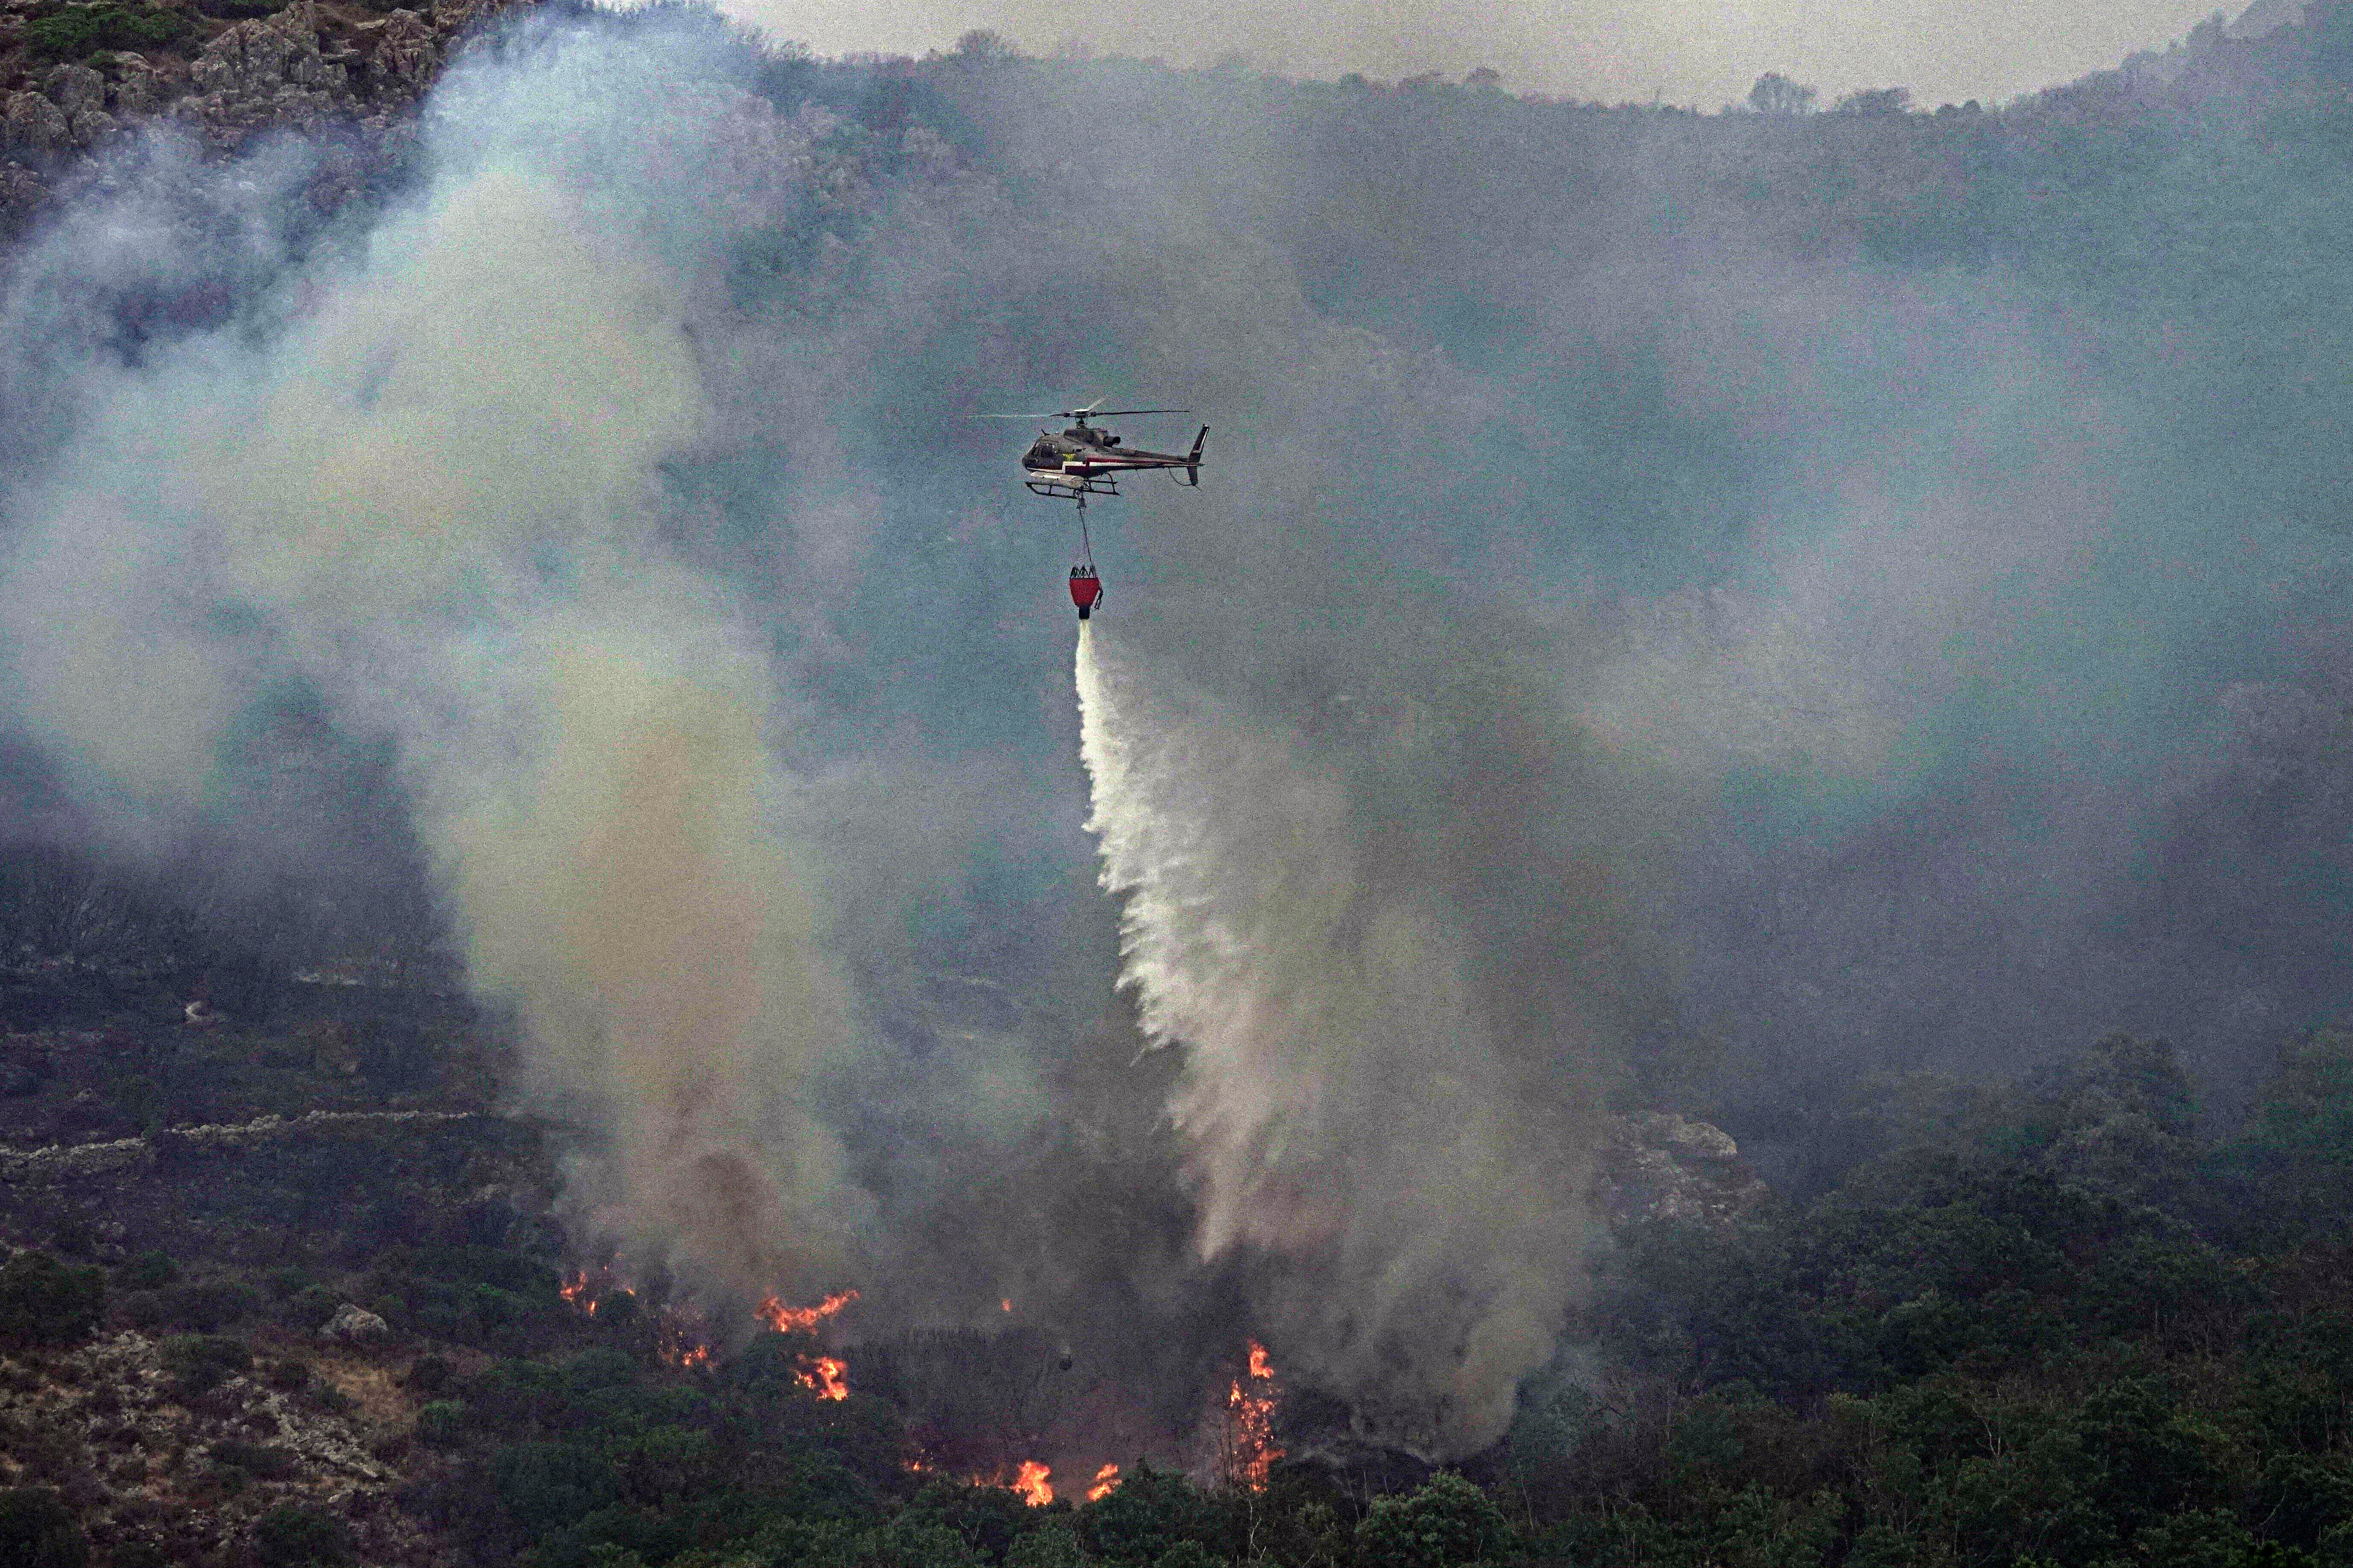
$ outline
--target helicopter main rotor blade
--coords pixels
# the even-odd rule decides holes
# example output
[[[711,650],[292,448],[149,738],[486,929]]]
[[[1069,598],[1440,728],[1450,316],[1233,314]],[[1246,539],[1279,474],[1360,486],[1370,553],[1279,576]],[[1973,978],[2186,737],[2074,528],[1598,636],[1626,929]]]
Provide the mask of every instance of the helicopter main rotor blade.
[[[1122,408],[1107,409],[1096,407],[1090,407],[1085,409],[1061,411],[1064,415],[1074,417],[1114,416],[1119,416],[1193,412],[1188,408]]]
[[[1061,410],[1050,413],[984,413],[968,415],[965,417],[979,419],[1048,419],[1065,416]]]

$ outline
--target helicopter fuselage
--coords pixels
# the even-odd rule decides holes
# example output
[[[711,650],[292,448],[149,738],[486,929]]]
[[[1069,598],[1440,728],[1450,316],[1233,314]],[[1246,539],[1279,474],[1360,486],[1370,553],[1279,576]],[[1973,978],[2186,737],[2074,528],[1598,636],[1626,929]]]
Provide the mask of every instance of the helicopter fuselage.
[[[1116,494],[1115,480],[1119,474],[1164,469],[1183,470],[1187,483],[1198,485],[1202,439],[1207,436],[1205,426],[1190,454],[1164,453],[1125,447],[1118,435],[1081,423],[1055,434],[1043,429],[1021,458],[1027,486],[1035,492],[1066,499],[1087,494]]]

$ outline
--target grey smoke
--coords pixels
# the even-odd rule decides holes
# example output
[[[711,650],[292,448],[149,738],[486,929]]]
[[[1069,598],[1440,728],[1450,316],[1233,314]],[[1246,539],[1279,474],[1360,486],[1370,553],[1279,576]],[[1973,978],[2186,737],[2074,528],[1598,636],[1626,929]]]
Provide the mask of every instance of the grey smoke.
[[[581,1244],[670,1268],[710,1302],[857,1283],[866,1324],[996,1322],[1002,1299],[1073,1343],[1075,1376],[1169,1453],[1250,1331],[1298,1383],[1349,1394],[1384,1434],[1453,1453],[1492,1436],[1577,1296],[1584,1173],[1606,1100],[1666,1096],[1800,1163],[1814,1090],[1872,1067],[2027,1067],[2117,1025],[2174,1033],[2225,1087],[2297,1021],[2342,1004],[2341,544],[2292,504],[2321,467],[2224,439],[2254,394],[2053,283],[1990,268],[1923,275],[1807,253],[1708,162],[1688,120],[1182,75],[1133,63],[946,62],[900,74],[778,61],[775,79],[691,15],[532,22],[469,59],[430,101],[411,184],[378,209],[306,217],[299,139],[210,170],[163,135],[128,151],[19,256],[5,293],[8,717],[121,847],[157,858],[269,758],[266,719],[303,700],[389,763],[474,987],[525,1026],[517,1100],[579,1128],[566,1211]],[[1094,395],[1191,403],[1214,427],[1203,488],[1143,483],[1090,514],[1110,596],[1102,630],[1166,835],[1200,835],[1172,889],[1254,935],[1182,1008],[1120,980],[1119,921],[1155,919],[1149,877],[1100,890],[1068,664],[1070,517],[1017,488],[1021,428],[962,416]],[[1271,1030],[1227,1018],[1246,997],[1282,1014]]]

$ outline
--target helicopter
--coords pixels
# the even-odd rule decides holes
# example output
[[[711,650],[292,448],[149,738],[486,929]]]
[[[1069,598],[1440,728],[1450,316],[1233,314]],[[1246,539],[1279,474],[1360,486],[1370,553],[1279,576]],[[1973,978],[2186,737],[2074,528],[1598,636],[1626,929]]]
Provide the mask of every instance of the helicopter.
[[[1201,426],[1188,454],[1166,453],[1123,446],[1123,437],[1093,425],[1095,418],[1191,412],[1183,408],[1103,408],[1098,403],[1047,414],[991,414],[980,417],[1035,419],[1067,418],[1075,422],[1056,435],[1044,428],[1021,458],[1026,488],[1036,495],[1076,501],[1082,531],[1082,560],[1071,568],[1071,591],[1082,622],[1090,618],[1103,590],[1094,570],[1085,514],[1089,495],[1118,495],[1117,479],[1121,474],[1180,469],[1187,485],[1198,488],[1202,450],[1209,426]]]

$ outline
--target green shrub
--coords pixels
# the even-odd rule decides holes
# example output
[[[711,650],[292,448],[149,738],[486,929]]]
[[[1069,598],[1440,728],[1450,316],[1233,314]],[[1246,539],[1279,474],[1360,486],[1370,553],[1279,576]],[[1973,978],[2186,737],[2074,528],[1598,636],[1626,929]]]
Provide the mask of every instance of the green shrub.
[[[168,1255],[160,1250],[150,1250],[140,1254],[119,1266],[113,1270],[113,1283],[120,1289],[153,1289],[173,1284],[178,1278],[178,1267]]]
[[[155,1082],[145,1076],[132,1075],[117,1081],[110,1087],[109,1097],[119,1110],[143,1132],[153,1130],[162,1120],[164,1105],[163,1093]]]
[[[89,1558],[88,1542],[68,1510],[54,1491],[44,1489],[0,1489],[0,1563],[14,1568],[83,1568]]]
[[[153,1331],[164,1325],[171,1317],[169,1301],[162,1292],[152,1290],[136,1290],[126,1293],[120,1300],[119,1307],[123,1317],[132,1327],[143,1331]]]
[[[67,6],[29,22],[25,29],[25,37],[37,57],[52,61],[80,58],[100,50],[142,51],[168,46],[189,35],[195,25],[185,13],[173,9],[100,5]]]
[[[452,1447],[463,1441],[466,1421],[463,1403],[453,1400],[430,1401],[420,1408],[417,1421],[417,1436],[419,1441],[432,1447]]]
[[[67,1342],[86,1336],[96,1323],[104,1305],[104,1280],[97,1267],[69,1267],[47,1253],[26,1250],[0,1266],[0,1338],[30,1343]]]
[[[253,1547],[262,1568],[335,1568],[353,1560],[353,1544],[349,1530],[338,1520],[319,1510],[282,1504],[259,1517],[253,1529]]]
[[[1493,1501],[1474,1485],[1453,1472],[1440,1472],[1410,1496],[1377,1498],[1358,1529],[1358,1559],[1367,1568],[1446,1568],[1503,1554],[1510,1535],[1509,1527]]]
[[[286,1449],[230,1439],[214,1442],[209,1452],[216,1465],[236,1468],[257,1478],[274,1479],[290,1474],[296,1467],[295,1456]]]
[[[1217,1505],[1181,1474],[1155,1470],[1141,1463],[1115,1491],[1082,1510],[1084,1525],[1101,1556],[1131,1563],[1154,1563],[1181,1542],[1208,1544],[1217,1535],[1221,1521]]]
[[[163,1293],[170,1321],[197,1333],[212,1334],[260,1312],[263,1303],[259,1292],[238,1280],[211,1279],[179,1285]]]
[[[246,1372],[252,1363],[248,1347],[236,1339],[214,1335],[181,1335],[166,1340],[161,1347],[161,1357],[166,1368],[174,1374],[174,1394],[182,1397],[209,1392],[231,1376]]]
[[[280,1311],[280,1319],[294,1326],[314,1331],[332,1317],[342,1303],[343,1298],[337,1290],[324,1284],[311,1284],[301,1288],[290,1299]]]
[[[501,1450],[492,1463],[492,1476],[501,1502],[534,1537],[558,1530],[620,1500],[622,1490],[619,1477],[603,1458],[587,1446],[563,1443],[522,1443]]]

